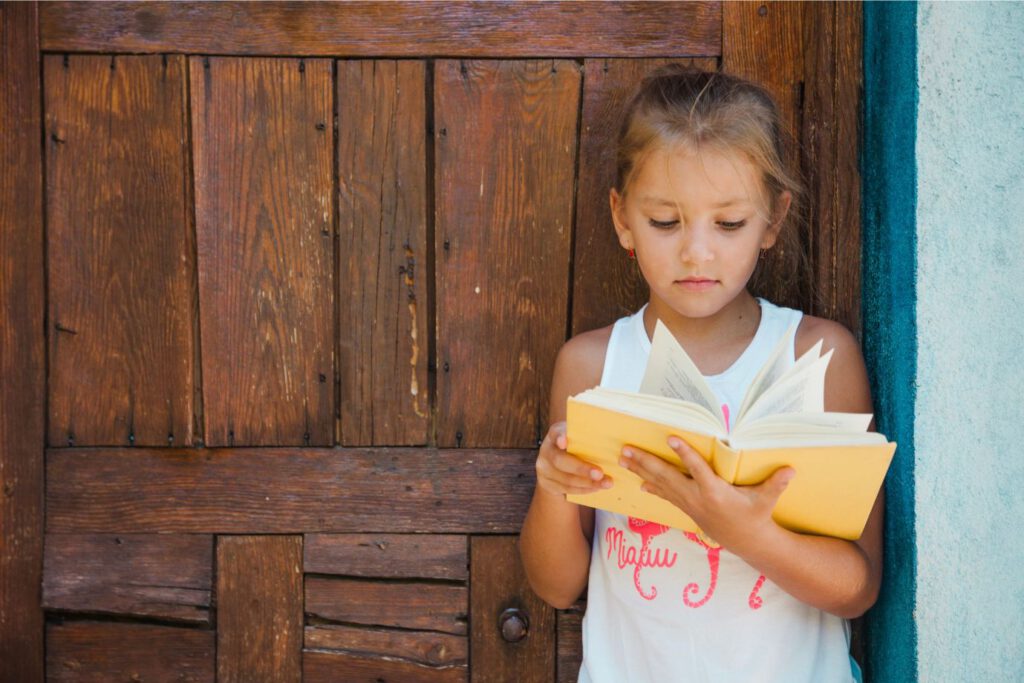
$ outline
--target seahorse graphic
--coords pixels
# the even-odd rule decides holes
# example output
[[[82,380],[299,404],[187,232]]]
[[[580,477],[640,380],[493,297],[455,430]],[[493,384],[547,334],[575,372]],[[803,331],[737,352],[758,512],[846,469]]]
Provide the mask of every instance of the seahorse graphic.
[[[683,594],[683,601],[688,607],[695,608],[703,607],[713,595],[717,584],[721,546],[713,547],[707,543],[694,532],[683,532],[687,539],[702,546],[707,552],[710,575],[709,585],[706,594],[698,601],[691,601],[690,596],[698,593],[699,585],[691,582],[684,587]]]
[[[650,545],[651,539],[669,530],[668,526],[629,516],[628,523],[630,530],[641,535],[642,544],[634,571],[634,582],[636,589],[641,596],[648,600],[653,600],[657,594],[657,588],[652,585],[650,593],[644,591],[640,582],[640,576],[641,570],[645,563],[643,558],[651,556]],[[652,562],[650,566],[655,566]]]
[[[748,598],[748,604],[751,609],[754,610],[760,609],[763,604],[763,599],[757,594],[767,578],[762,573],[757,580]]]

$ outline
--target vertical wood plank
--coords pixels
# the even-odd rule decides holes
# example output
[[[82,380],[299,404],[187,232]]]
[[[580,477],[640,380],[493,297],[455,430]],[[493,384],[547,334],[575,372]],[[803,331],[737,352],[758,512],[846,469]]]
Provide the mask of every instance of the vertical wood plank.
[[[582,660],[583,652],[581,627],[583,616],[585,612],[586,602],[580,601],[568,610],[561,610],[557,612],[557,666],[556,679],[557,683],[576,683]]]
[[[224,536],[217,539],[217,594],[218,598],[217,663],[217,680],[222,683],[235,682],[254,683],[264,681],[268,683],[284,683],[301,680],[301,654],[303,632],[302,536]]]
[[[723,2],[722,70],[750,79],[764,86],[773,96],[779,107],[782,120],[793,140],[799,142],[802,138],[802,105],[805,73],[804,52],[804,20],[805,2],[754,1]],[[779,245],[765,253],[765,265],[768,275],[768,288],[762,294],[774,302],[808,310],[813,288],[809,271],[792,276]],[[788,227],[798,227],[799,240],[805,249],[809,238],[808,231],[817,229],[808,222],[806,208],[802,217]],[[795,147],[789,151],[789,167],[809,172],[814,169],[800,169],[801,156]]]
[[[0,174],[0,378],[0,583],[0,661],[11,681],[40,682],[44,675],[43,614],[39,600],[39,586],[42,579],[45,410],[44,266],[43,249],[42,174],[39,34],[37,2],[0,4],[0,161],[5,166]]]
[[[568,277],[580,72],[575,62],[557,60],[513,61],[475,61],[439,60],[435,67],[437,315],[437,439],[440,446],[528,447],[537,444],[546,415],[547,392],[556,351],[566,337]]]
[[[69,621],[64,623],[48,624],[46,630],[46,682],[51,683],[108,683],[112,681],[179,681],[193,683],[214,683],[215,635],[213,631],[145,624],[80,621]],[[29,679],[4,678],[3,681],[20,681]]]
[[[339,344],[341,444],[354,446],[426,444],[430,401],[427,373],[428,351],[427,261],[426,92],[424,61],[339,61],[337,65],[339,220],[338,260]]]
[[[585,68],[577,191],[574,259],[573,268],[572,335],[606,325],[637,310],[647,299],[647,288],[634,262],[628,259],[616,238],[609,208],[609,192],[615,181],[616,141],[628,99],[645,74],[666,63],[678,62],[713,71],[717,68],[717,59],[586,59]]]
[[[190,58],[202,351],[203,397],[207,445],[328,445],[333,443],[334,424],[333,385],[333,212],[331,198],[333,133],[331,60],[203,58]]]
[[[194,245],[186,199],[185,110],[185,62],[182,56],[47,55],[45,59],[48,249],[50,342],[50,416],[48,440],[51,445],[193,445],[193,339]]]
[[[861,267],[861,238],[859,154],[860,146],[860,99],[863,86],[863,5],[859,2],[836,2],[835,6],[834,57],[835,62],[834,91],[834,133],[829,140],[834,149],[834,162],[830,186],[827,191],[834,201],[833,216],[830,226],[831,237],[823,240],[815,258],[818,286],[829,293],[830,298],[822,304],[819,314],[842,322],[859,335],[860,331]]]
[[[555,677],[555,611],[536,596],[529,587],[519,556],[517,536],[479,536],[471,538],[470,565],[470,664],[471,680],[475,683],[515,681],[519,683],[549,683]],[[516,642],[507,642],[502,636],[500,621],[502,613],[513,608],[523,613],[528,624],[525,638]]]

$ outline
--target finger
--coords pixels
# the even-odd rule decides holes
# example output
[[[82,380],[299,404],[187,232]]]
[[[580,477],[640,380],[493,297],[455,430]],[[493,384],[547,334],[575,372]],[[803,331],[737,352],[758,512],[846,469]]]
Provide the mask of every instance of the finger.
[[[673,449],[680,458],[682,464],[688,472],[690,477],[702,487],[712,486],[718,483],[719,478],[705,459],[684,440],[676,436],[669,436],[668,441],[669,447]]]
[[[632,446],[626,446],[623,450],[620,464],[636,474],[647,484],[662,484],[683,487],[692,486],[693,482],[673,465],[657,456],[646,451]]]
[[[759,485],[754,488],[762,499],[773,508],[782,494],[786,489],[796,473],[794,469],[790,467],[782,467],[777,470],[767,479]]]
[[[564,451],[559,451],[553,460],[553,464],[559,471],[577,476],[584,479],[589,479],[595,482],[601,481],[604,477],[604,473],[600,468],[585,461]]]

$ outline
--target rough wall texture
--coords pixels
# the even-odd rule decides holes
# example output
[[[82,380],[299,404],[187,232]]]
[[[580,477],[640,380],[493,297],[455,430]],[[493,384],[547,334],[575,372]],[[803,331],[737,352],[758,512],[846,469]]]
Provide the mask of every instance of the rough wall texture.
[[[862,157],[863,199],[863,302],[864,348],[872,385],[878,429],[899,444],[886,481],[885,578],[878,601],[867,617],[865,679],[873,683],[914,681],[917,676],[917,629],[913,618],[916,587],[914,413],[917,339],[916,322],[916,174],[915,147],[917,119],[916,4],[871,2],[864,4],[864,144]]]
[[[1024,453],[1019,439],[1024,420],[1021,391],[1024,382],[1024,124],[1024,3],[940,3],[919,5],[917,18],[919,102],[916,151],[918,175],[917,281],[918,383],[915,420],[917,553],[918,561],[916,616],[919,644],[919,681],[1024,680],[1024,489]]]

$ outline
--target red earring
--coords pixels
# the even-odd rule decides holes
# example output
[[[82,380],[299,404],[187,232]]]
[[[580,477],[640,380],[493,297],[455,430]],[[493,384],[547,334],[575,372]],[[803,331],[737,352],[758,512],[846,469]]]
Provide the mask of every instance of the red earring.
[[[632,248],[628,248],[627,251],[628,258],[631,260],[635,260],[635,250]]]

